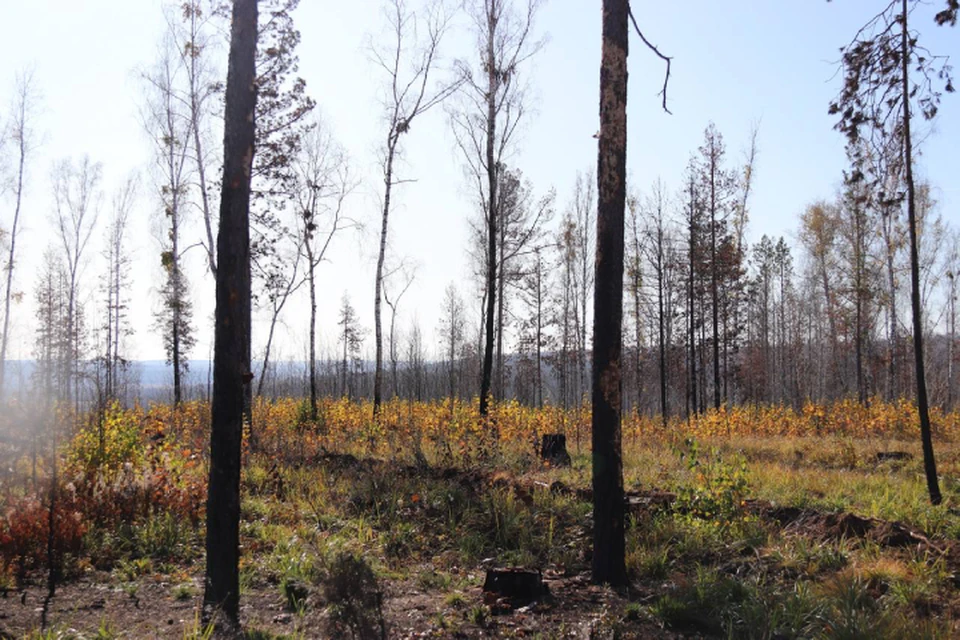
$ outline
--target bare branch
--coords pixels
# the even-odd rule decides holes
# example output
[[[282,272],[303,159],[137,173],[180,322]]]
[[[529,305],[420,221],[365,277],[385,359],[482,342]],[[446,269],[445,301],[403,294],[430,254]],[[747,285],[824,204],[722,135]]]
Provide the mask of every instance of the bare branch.
[[[656,55],[666,63],[666,67],[662,91],[658,95],[662,95],[662,107],[665,112],[672,115],[672,113],[667,106],[667,92],[671,71],[672,57],[667,56],[660,52],[659,49],[648,40],[641,31],[630,7],[628,6],[628,14],[633,25],[637,33],[645,45]]]

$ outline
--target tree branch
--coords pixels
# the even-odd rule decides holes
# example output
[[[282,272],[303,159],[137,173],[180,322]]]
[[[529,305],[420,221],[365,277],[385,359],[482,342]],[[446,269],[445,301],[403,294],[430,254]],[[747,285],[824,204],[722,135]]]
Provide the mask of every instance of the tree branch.
[[[635,18],[632,12],[632,8],[628,6],[628,14],[633,25],[637,33],[645,45],[662,60],[666,63],[666,68],[662,90],[658,95],[662,95],[662,108],[668,114],[673,115],[667,106],[667,92],[671,71],[671,67],[672,57],[667,56],[660,52],[659,49],[648,40],[641,31]]]

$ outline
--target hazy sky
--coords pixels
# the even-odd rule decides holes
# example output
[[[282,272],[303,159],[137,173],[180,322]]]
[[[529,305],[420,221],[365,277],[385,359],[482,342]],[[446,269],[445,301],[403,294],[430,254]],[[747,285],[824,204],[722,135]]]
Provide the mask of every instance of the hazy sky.
[[[840,86],[835,75],[839,49],[886,1],[697,0],[684,2],[634,2],[634,11],[647,37],[675,59],[669,92],[671,116],[659,110],[663,65],[633,36],[630,60],[628,169],[635,189],[645,190],[659,176],[675,194],[688,159],[701,142],[704,128],[712,120],[724,135],[730,161],[739,163],[751,124],[760,122],[759,151],[749,230],[751,241],[765,234],[792,235],[798,213],[812,200],[833,196],[846,163],[841,139],[826,108]],[[151,327],[160,279],[159,246],[151,232],[158,205],[150,175],[150,143],[140,123],[141,90],[136,71],[155,59],[164,24],[158,0],[24,0],[6,3],[0,50],[0,123],[5,122],[15,72],[32,66],[44,103],[38,123],[44,142],[31,163],[16,288],[29,294],[15,310],[12,358],[31,358],[33,335],[32,292],[43,251],[51,239],[50,166],[56,159],[86,155],[103,164],[105,196],[100,220],[107,222],[111,193],[130,172],[141,172],[143,187],[130,233],[135,258],[132,358],[162,359],[162,340]],[[384,78],[370,62],[366,43],[381,34],[384,23],[379,0],[303,0],[295,18],[302,33],[301,72],[333,132],[347,150],[364,181],[347,205],[350,215],[367,223],[366,234],[344,235],[320,271],[321,343],[334,346],[336,312],[346,289],[370,333],[364,348],[372,353],[373,280],[380,187],[376,151],[385,134],[378,97]],[[532,180],[537,195],[557,188],[558,217],[569,201],[576,173],[595,166],[601,14],[599,0],[547,0],[538,16],[535,32],[548,39],[544,49],[523,72],[530,79],[535,109],[526,122],[512,163]],[[417,122],[406,137],[402,177],[416,180],[397,189],[391,227],[393,252],[418,264],[416,283],[401,304],[402,327],[416,315],[432,345],[443,288],[452,280],[469,293],[466,247],[473,204],[444,111],[439,108]],[[960,140],[960,98],[947,95],[932,134],[924,144],[921,173],[931,181],[945,219],[958,224],[957,145]],[[188,257],[199,337],[194,359],[209,356],[213,287],[197,249]],[[913,21],[931,50],[960,59],[960,30],[935,27],[929,7]],[[308,316],[305,303],[298,299],[286,314],[279,356],[302,358]],[[461,19],[444,44],[445,60],[472,55],[473,39]],[[96,300],[96,280],[105,267],[97,246],[88,253],[85,297]],[[0,224],[8,228],[13,203],[7,194],[0,203]],[[255,354],[267,331],[263,321],[255,325]],[[188,232],[199,240],[200,228],[195,220]]]

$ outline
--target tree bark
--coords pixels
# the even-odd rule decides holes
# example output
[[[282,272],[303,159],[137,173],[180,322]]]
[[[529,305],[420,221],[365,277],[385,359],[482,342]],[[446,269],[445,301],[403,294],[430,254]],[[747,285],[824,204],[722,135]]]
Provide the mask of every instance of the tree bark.
[[[374,307],[375,323],[375,336],[376,350],[373,399],[373,411],[374,419],[378,420],[382,398],[382,384],[383,350],[381,311],[383,292],[383,275],[388,229],[388,220],[393,179],[393,166],[397,141],[399,134],[394,124],[389,136],[387,144],[387,154],[384,178],[385,186],[380,242],[375,280],[375,303]]]
[[[497,278],[497,246],[498,212],[497,193],[499,168],[496,161],[495,146],[497,118],[497,98],[499,82],[495,46],[499,16],[496,3],[489,3],[487,20],[488,32],[487,37],[486,66],[488,78],[487,96],[486,163],[488,191],[487,232],[488,237],[487,258],[485,329],[484,350],[479,405],[480,418],[487,418],[492,378]]]
[[[936,465],[933,448],[924,365],[920,285],[916,211],[916,196],[912,168],[912,152],[909,79],[908,8],[908,0],[902,0],[901,43],[901,71],[903,110],[904,160],[907,191],[911,273],[911,296],[913,324],[917,396],[925,474],[931,503],[938,506],[942,501],[942,496],[939,488]]]
[[[317,383],[316,360],[316,324],[317,308],[315,278],[315,265],[312,247],[312,239],[308,239],[305,243],[309,265],[308,280],[310,304],[309,351],[309,361],[308,366],[310,394],[310,418],[314,423],[318,418],[317,404]]]
[[[657,276],[658,298],[659,359],[660,405],[662,426],[666,430],[668,417],[667,391],[666,353],[665,330],[664,278],[664,238],[662,222],[662,211],[658,209],[657,252]]]
[[[689,405],[688,416],[697,415],[698,409],[696,351],[695,293],[695,252],[696,246],[695,209],[696,205],[693,179],[691,176],[689,195],[690,199],[689,208],[688,233],[689,237],[688,250],[689,283],[688,290],[688,332],[690,368],[689,375]]]
[[[536,369],[537,408],[542,409],[543,405],[542,357],[542,265],[539,247],[536,251],[537,266],[536,279],[537,292],[536,303],[537,307],[536,312]]]
[[[598,161],[598,203],[594,297],[592,391],[592,425],[594,521],[592,576],[594,582],[618,586],[626,584],[624,528],[624,505],[620,426],[622,386],[621,374],[625,187],[626,177],[628,14],[628,0],[603,0],[603,39],[600,78],[600,131]]]
[[[894,260],[895,258],[893,212],[889,207],[884,222],[884,230],[886,251],[887,282],[889,294],[888,309],[889,307],[888,364],[887,376],[888,380],[888,391],[887,398],[889,402],[895,402],[897,398],[896,373],[897,328],[896,297],[897,292]]]
[[[208,621],[215,616],[221,625],[237,627],[239,610],[239,533],[241,450],[246,389],[252,379],[250,368],[251,290],[249,233],[250,181],[254,150],[256,98],[256,60],[258,7],[256,0],[233,0],[231,39],[225,100],[224,173],[222,184],[217,253],[218,259],[216,299],[210,466],[207,511],[204,617]]]

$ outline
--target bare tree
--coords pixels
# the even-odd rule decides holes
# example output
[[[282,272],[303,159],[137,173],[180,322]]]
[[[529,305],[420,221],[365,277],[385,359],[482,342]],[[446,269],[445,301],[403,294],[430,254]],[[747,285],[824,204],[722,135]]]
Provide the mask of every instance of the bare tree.
[[[122,353],[123,338],[133,333],[128,321],[130,274],[129,269],[132,262],[128,241],[128,229],[130,214],[137,195],[138,180],[135,176],[128,179],[114,194],[112,206],[112,217],[107,231],[104,255],[109,263],[104,285],[106,292],[106,316],[103,358],[104,364],[104,381],[101,408],[107,402],[120,398],[121,376],[129,363]]]
[[[578,173],[575,184],[572,214],[575,225],[573,228],[575,236],[576,257],[579,265],[576,283],[578,312],[575,316],[575,332],[577,356],[577,370],[576,375],[578,394],[578,406],[582,406],[587,389],[588,305],[594,287],[594,275],[591,268],[595,242],[595,216],[596,196],[593,172],[589,171],[584,174]]]
[[[208,173],[217,160],[211,157],[207,145],[215,99],[222,94],[223,86],[214,71],[210,60],[215,38],[213,23],[228,11],[220,0],[185,0],[180,6],[180,22],[168,18],[169,29],[179,44],[179,61],[185,74],[185,89],[178,93],[179,99],[187,105],[190,121],[190,137],[189,144],[197,180],[198,204],[204,225],[205,237],[201,244],[205,251],[209,270],[216,277],[216,250],[214,238],[214,207]]]
[[[525,87],[519,75],[519,68],[541,48],[542,42],[533,40],[533,21],[541,0],[526,0],[521,11],[514,11],[509,0],[471,0],[469,13],[477,39],[480,56],[476,71],[461,61],[460,65],[463,81],[460,104],[451,114],[454,133],[465,160],[469,178],[476,188],[479,204],[485,213],[487,226],[487,241],[483,362],[480,393],[480,415],[486,417],[490,398],[493,365],[497,275],[497,240],[500,221],[497,192],[504,163],[512,149],[521,119],[528,109]]]
[[[68,396],[70,352],[71,339],[67,331],[67,270],[61,254],[57,252],[54,244],[46,248],[34,292],[36,324],[34,346],[34,356],[37,366],[35,381],[46,404],[52,405]]]
[[[189,287],[183,265],[182,229],[184,222],[190,168],[188,164],[192,125],[191,115],[178,97],[179,69],[173,37],[167,35],[162,46],[159,60],[154,68],[141,76],[148,91],[143,114],[144,127],[154,143],[155,161],[158,174],[157,189],[163,217],[160,261],[165,281],[160,289],[161,307],[157,314],[155,327],[162,335],[168,363],[172,365],[174,404],[179,405],[183,398],[183,377],[188,370],[189,352],[195,343],[192,322],[192,305],[189,295]]]
[[[458,88],[460,82],[433,82],[432,76],[438,63],[439,46],[450,22],[441,2],[435,2],[427,7],[425,17],[421,18],[409,8],[404,0],[388,0],[385,12],[390,31],[390,49],[371,47],[373,59],[386,74],[388,84],[384,101],[384,120],[388,127],[382,161],[384,187],[379,250],[375,278],[374,320],[376,349],[373,400],[374,418],[378,418],[382,395],[383,347],[381,313],[385,260],[388,241],[388,225],[393,187],[402,183],[395,175],[395,161],[402,156],[401,136],[410,131],[414,119],[442,102]],[[425,32],[426,36],[418,42],[418,33]]]
[[[854,169],[854,179],[862,176],[864,145],[859,144],[861,137],[881,139],[893,136],[901,141],[907,209],[911,274],[911,297],[918,410],[925,471],[931,503],[938,504],[942,501],[934,457],[924,364],[920,269],[918,247],[917,196],[913,173],[914,141],[911,133],[914,104],[924,119],[932,119],[938,111],[940,94],[933,82],[942,82],[945,91],[954,91],[949,66],[944,58],[933,54],[918,44],[918,35],[909,29],[909,17],[912,9],[921,4],[918,0],[891,0],[882,11],[867,22],[843,50],[844,85],[838,98],[830,104],[829,113],[840,116],[837,128],[848,137],[848,150]],[[956,4],[948,1],[948,8],[934,16],[937,24],[956,24]]]
[[[13,289],[17,242],[20,226],[21,207],[26,186],[28,160],[37,146],[34,118],[39,107],[40,98],[32,71],[25,71],[17,76],[12,110],[13,116],[10,130],[12,142],[16,147],[17,165],[14,189],[15,205],[10,229],[6,264],[3,266],[6,272],[4,298],[3,330],[0,339],[0,398],[2,398],[5,385],[6,362],[9,339],[11,304],[15,296]]]
[[[450,404],[450,419],[453,420],[455,403],[457,396],[457,361],[462,348],[465,336],[465,327],[464,304],[454,284],[450,283],[446,288],[442,305],[442,314],[440,324],[438,328],[447,371],[448,392]]]
[[[224,170],[221,187],[216,304],[210,462],[207,505],[206,562],[203,616],[206,622],[215,617],[222,627],[239,628],[239,536],[241,451],[245,398],[253,376],[250,365],[250,321],[251,315],[249,222],[251,177],[254,152],[257,93],[255,85],[258,11],[257,0],[235,0],[233,4],[230,51],[225,100]]]
[[[391,367],[392,394],[395,398],[398,394],[398,374],[399,354],[396,336],[396,323],[399,303],[415,282],[416,270],[403,260],[399,265],[392,269],[388,269],[384,275],[383,299],[390,310],[390,319],[388,341],[388,351]],[[394,275],[398,276],[399,282],[396,294],[391,294],[387,284]]]
[[[101,166],[85,156],[76,167],[70,160],[63,160],[56,164],[53,171],[54,223],[63,253],[67,282],[66,334],[68,338],[66,400],[73,396],[75,402],[80,402],[78,366],[82,346],[81,317],[79,295],[81,277],[85,263],[85,254],[98,217],[102,198],[100,188]]]
[[[832,393],[840,388],[838,315],[836,301],[836,284],[834,275],[837,271],[839,226],[839,212],[836,206],[830,203],[822,201],[810,205],[801,215],[800,220],[799,241],[811,259],[809,267],[812,271],[812,277],[822,295],[822,308],[827,319],[830,354],[825,374],[820,380],[829,383],[824,385]]]
[[[523,323],[520,344],[521,349],[533,346],[534,360],[533,404],[541,409],[544,402],[543,365],[544,356],[543,351],[551,344],[548,329],[552,323],[546,310],[548,303],[548,293],[551,288],[552,279],[543,254],[556,245],[538,244],[532,248],[533,254],[528,265],[524,270],[520,286],[520,298],[528,310],[529,314]]]
[[[358,227],[356,221],[344,214],[344,202],[357,184],[352,175],[346,154],[321,120],[317,119],[304,137],[294,167],[293,199],[297,213],[301,252],[306,260],[304,266],[310,302],[308,367],[311,413],[311,420],[317,420],[316,320],[317,309],[316,270],[324,259],[332,241],[341,230]]]
[[[424,396],[425,376],[426,376],[425,367],[426,356],[424,351],[422,331],[418,322],[415,318],[409,331],[407,341],[407,375],[408,379],[407,386],[407,397],[418,402],[423,400]]]
[[[257,277],[262,283],[260,299],[265,300],[269,314],[269,326],[256,393],[257,397],[262,395],[266,376],[269,369],[275,330],[282,312],[291,297],[307,281],[300,271],[303,252],[304,237],[300,234],[291,234],[285,230],[278,238],[286,241],[283,246],[272,248],[272,259],[268,262],[262,261],[253,265],[257,273]]]
[[[667,356],[669,315],[671,312],[668,297],[669,284],[668,280],[670,241],[670,232],[666,218],[667,198],[664,184],[658,179],[653,185],[651,195],[646,204],[644,225],[647,237],[652,241],[641,246],[653,272],[656,283],[659,387],[660,397],[660,410],[662,425],[666,429],[669,414]]]

